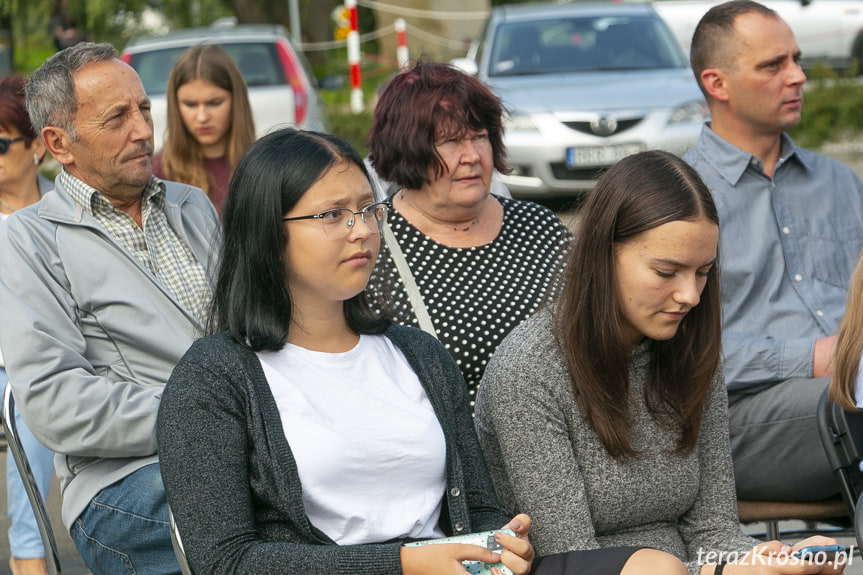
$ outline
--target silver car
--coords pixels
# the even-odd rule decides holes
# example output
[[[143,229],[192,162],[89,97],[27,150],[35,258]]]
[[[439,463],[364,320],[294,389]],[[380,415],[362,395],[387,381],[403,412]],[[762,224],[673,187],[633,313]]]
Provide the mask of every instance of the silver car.
[[[325,129],[322,104],[317,93],[314,77],[302,53],[294,48],[283,27],[275,25],[237,25],[222,22],[209,27],[179,30],[163,36],[145,38],[133,41],[121,52],[121,58],[136,69],[151,100],[155,134],[155,146],[158,151],[163,144],[167,120],[165,88],[170,71],[182,52],[194,45],[205,43],[220,44],[237,63],[247,85],[250,103],[258,136],[264,135],[275,127],[293,125],[306,129],[321,131]]]
[[[621,158],[646,149],[662,149],[681,155],[695,144],[709,111],[681,49],[661,18],[646,4],[572,4],[503,6],[492,10],[478,60],[478,74],[502,99],[510,114],[506,122],[505,142],[512,171],[501,178],[514,195],[524,197],[567,195],[592,189],[599,174]]]

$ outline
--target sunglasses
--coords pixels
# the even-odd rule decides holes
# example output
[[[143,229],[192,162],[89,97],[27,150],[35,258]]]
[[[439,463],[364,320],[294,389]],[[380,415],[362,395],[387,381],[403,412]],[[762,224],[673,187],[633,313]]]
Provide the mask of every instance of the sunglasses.
[[[24,136],[12,139],[6,138],[0,138],[0,155],[3,155],[7,153],[12,143],[20,141],[24,141],[25,140]]]

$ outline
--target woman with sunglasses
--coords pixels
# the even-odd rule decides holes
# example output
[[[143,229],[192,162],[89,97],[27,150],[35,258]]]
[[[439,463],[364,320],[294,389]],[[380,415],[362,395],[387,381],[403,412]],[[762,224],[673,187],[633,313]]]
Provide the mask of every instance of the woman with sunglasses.
[[[425,573],[465,575],[461,561],[502,562],[514,575],[578,573],[604,559],[629,564],[629,573],[647,572],[648,564],[658,573],[682,573],[682,563],[653,550],[617,549],[569,557],[570,570],[558,568],[565,558],[534,559],[528,536],[530,521],[524,514],[509,518],[500,511],[477,440],[461,373],[442,345],[423,331],[392,324],[369,308],[364,290],[377,257],[388,208],[374,202],[371,183],[360,157],[344,141],[329,135],[286,129],[265,136],[250,148],[236,169],[224,209],[221,259],[210,317],[210,335],[196,342],[179,362],[164,390],[157,428],[162,477],[191,568],[196,573],[230,574],[269,573],[411,575]],[[447,544],[406,547],[404,541],[498,529],[507,525],[516,535],[500,534],[501,556],[477,545]],[[620,567],[598,572],[619,573]]]
[[[0,225],[15,212],[39,201],[43,194],[53,188],[53,183],[38,172],[47,150],[31,125],[24,103],[24,79],[16,74],[0,78]],[[46,572],[43,547],[37,525],[11,452],[7,451],[6,471],[7,493],[7,512],[10,523],[8,534],[10,549],[10,567],[14,575],[42,574]],[[20,438],[28,455],[33,472],[42,493],[47,496],[53,474],[53,453],[38,443],[16,413],[16,421]],[[0,390],[6,386],[7,377],[0,351]]]

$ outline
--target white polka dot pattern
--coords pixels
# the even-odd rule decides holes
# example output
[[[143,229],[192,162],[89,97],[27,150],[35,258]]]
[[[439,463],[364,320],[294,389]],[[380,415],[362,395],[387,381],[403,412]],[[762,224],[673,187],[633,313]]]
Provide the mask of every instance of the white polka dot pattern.
[[[461,369],[467,384],[473,406],[475,392],[487,363],[495,349],[507,334],[560,289],[560,277],[572,234],[553,212],[535,203],[498,198],[504,209],[504,221],[500,234],[488,245],[470,248],[450,248],[433,241],[413,226],[387,200],[389,211],[388,221],[412,271],[439,338]],[[403,285],[386,247],[382,245],[380,257],[370,279],[368,290],[379,309],[387,310],[396,322],[419,327]]]

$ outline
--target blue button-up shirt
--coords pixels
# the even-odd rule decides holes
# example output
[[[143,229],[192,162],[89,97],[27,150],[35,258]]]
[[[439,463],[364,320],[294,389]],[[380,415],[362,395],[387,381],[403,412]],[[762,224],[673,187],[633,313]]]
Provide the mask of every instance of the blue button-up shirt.
[[[844,310],[848,284],[863,243],[863,186],[852,170],[839,162],[795,146],[789,136],[782,135],[780,158],[771,177],[766,176],[760,159],[726,142],[705,125],[697,146],[683,157],[697,170],[713,194],[720,220],[720,270],[723,316],[723,343],[728,390],[753,392],[791,377],[811,377],[815,339],[836,333]]]

